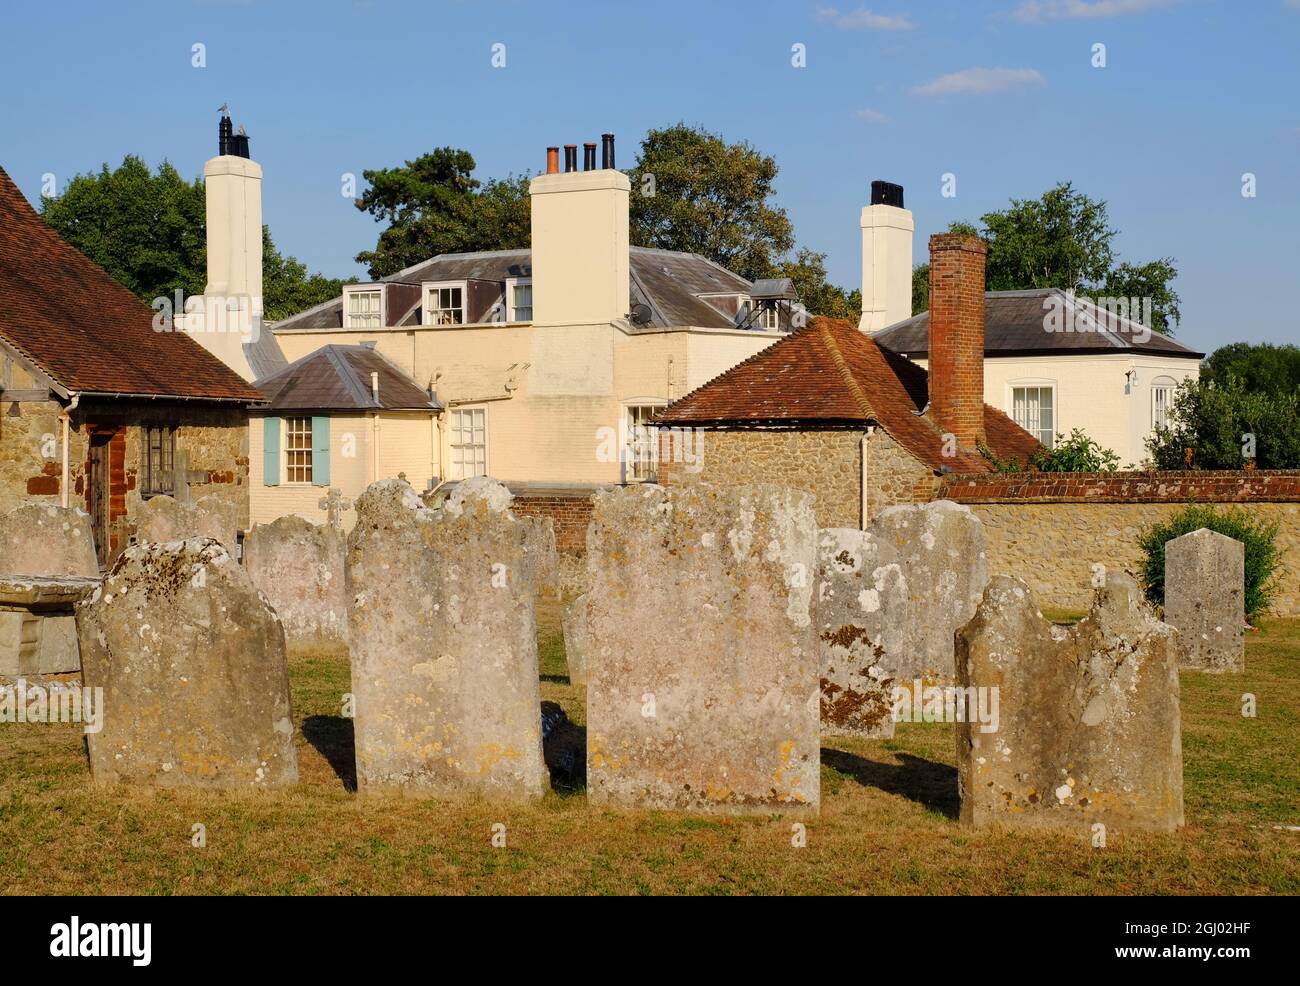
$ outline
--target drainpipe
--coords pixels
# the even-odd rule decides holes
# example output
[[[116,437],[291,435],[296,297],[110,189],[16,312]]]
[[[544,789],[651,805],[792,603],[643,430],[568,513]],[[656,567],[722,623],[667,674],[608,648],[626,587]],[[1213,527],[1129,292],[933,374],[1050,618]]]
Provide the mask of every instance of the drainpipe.
[[[861,474],[860,503],[860,528],[865,530],[869,522],[867,503],[868,487],[867,446],[875,430],[875,425],[868,425],[864,434],[860,441],[860,462]]]
[[[62,436],[62,463],[61,504],[64,509],[69,507],[70,464],[69,450],[70,415],[78,406],[81,393],[76,392],[71,395],[71,400],[69,404],[60,415]]]

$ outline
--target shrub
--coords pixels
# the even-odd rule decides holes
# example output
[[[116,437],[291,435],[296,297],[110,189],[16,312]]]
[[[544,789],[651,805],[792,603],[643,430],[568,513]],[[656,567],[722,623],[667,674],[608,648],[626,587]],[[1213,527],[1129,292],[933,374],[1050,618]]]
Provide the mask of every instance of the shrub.
[[[1056,444],[1051,450],[1044,447],[1037,450],[1031,459],[1031,467],[1046,472],[1114,472],[1119,466],[1119,457],[1115,452],[1099,444],[1079,428],[1074,428],[1068,438],[1058,434]]]
[[[1144,555],[1141,574],[1147,597],[1158,606],[1164,603],[1165,548],[1167,541],[1205,527],[1245,544],[1245,592],[1244,605],[1246,616],[1252,617],[1264,611],[1276,592],[1274,576],[1279,560],[1279,551],[1275,541],[1279,525],[1254,519],[1244,510],[1233,507],[1219,513],[1212,506],[1191,504],[1165,522],[1155,524],[1143,530],[1139,542]]]
[[[1225,380],[1205,381],[1186,380],[1178,386],[1171,405],[1168,426],[1157,427],[1146,443],[1153,463],[1159,469],[1186,469],[1186,449],[1191,449],[1191,466],[1204,469],[1241,469],[1251,457],[1255,466],[1262,469],[1300,469],[1300,391],[1288,394],[1249,390],[1239,377],[1229,375]]]

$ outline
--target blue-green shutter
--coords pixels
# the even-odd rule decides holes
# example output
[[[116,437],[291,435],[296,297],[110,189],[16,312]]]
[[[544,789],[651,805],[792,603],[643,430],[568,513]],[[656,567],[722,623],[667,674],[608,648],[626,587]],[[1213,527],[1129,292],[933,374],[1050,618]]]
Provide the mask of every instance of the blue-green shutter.
[[[320,486],[328,486],[330,482],[330,418],[326,416],[312,416],[312,440],[313,450],[312,465],[313,485]]]
[[[280,418],[271,416],[263,418],[264,424],[263,449],[264,463],[264,486],[278,486],[280,482],[280,456],[281,448],[280,439],[281,433]]]

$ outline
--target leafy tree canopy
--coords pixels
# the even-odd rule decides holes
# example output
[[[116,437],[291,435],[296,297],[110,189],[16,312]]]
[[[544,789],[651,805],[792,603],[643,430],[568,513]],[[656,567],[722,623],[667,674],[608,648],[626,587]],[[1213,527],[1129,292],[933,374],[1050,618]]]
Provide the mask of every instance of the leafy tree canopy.
[[[178,289],[187,296],[202,295],[206,284],[206,207],[203,181],[186,182],[169,162],[163,161],[154,174],[139,156],[128,155],[116,170],[105,164],[98,173],[75,176],[60,197],[41,197],[41,213],[51,228],[146,303],[160,296],[172,297]],[[293,257],[283,257],[273,244],[268,228],[264,227],[263,301],[266,318],[280,318],[338,295],[342,281],[309,274],[304,265]]]
[[[1203,362],[1201,376],[1203,380],[1226,384],[1230,376],[1237,376],[1246,390],[1271,394],[1290,394],[1300,388],[1300,348],[1293,344],[1276,345],[1268,343],[1256,344],[1237,342],[1218,348]]]
[[[1019,290],[1050,287],[1069,289],[1088,297],[1151,297],[1154,330],[1170,335],[1180,316],[1179,297],[1169,284],[1178,276],[1173,258],[1162,258],[1142,264],[1117,262],[1112,242],[1118,231],[1109,225],[1107,204],[1075,190],[1070,182],[1056,184],[1037,199],[1011,200],[1008,208],[983,214],[978,227],[966,222],[952,222],[948,231],[974,233],[989,241],[986,277],[987,290]],[[918,313],[928,307],[928,264],[917,266],[913,276],[913,313]]]

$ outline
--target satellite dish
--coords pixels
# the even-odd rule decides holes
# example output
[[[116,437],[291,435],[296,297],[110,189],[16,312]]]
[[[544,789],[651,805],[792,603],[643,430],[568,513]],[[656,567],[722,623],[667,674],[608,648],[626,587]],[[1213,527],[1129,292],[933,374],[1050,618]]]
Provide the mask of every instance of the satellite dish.
[[[652,317],[652,311],[649,306],[643,303],[637,303],[632,306],[630,316],[631,321],[636,325],[642,326],[650,324]]]

